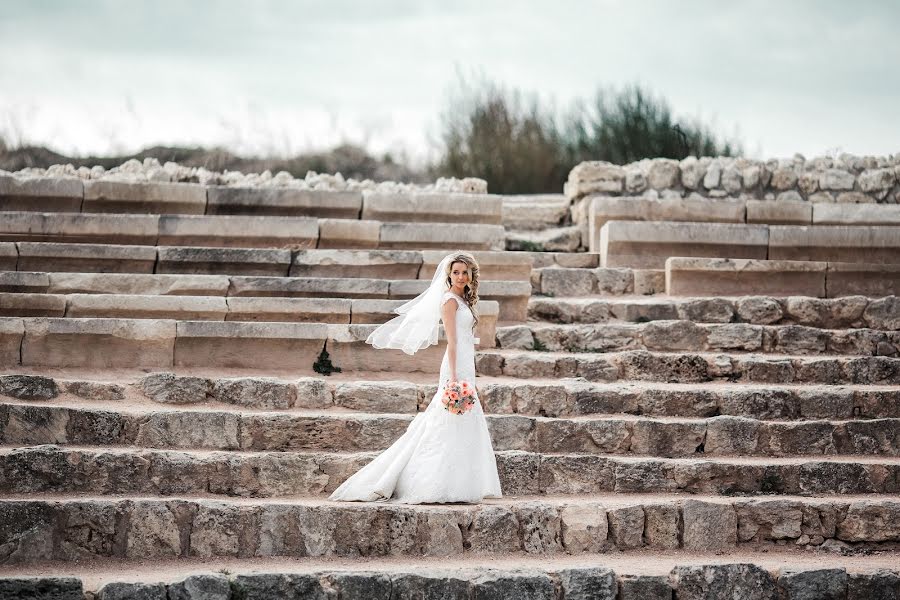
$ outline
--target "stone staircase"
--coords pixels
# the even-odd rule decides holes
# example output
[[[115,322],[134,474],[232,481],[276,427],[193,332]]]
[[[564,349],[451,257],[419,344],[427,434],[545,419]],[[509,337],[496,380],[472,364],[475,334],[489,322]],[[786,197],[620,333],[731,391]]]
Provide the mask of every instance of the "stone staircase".
[[[400,302],[422,291],[445,250],[417,241],[441,213],[461,222],[479,210],[422,194],[386,201],[375,194],[257,190],[154,184],[146,189],[61,180],[14,184],[0,182],[0,207],[23,216],[3,222],[5,269],[0,278],[0,598],[385,598],[655,599],[660,598],[894,598],[900,595],[900,305],[892,285],[856,269],[854,295],[828,294],[827,266],[802,279],[782,279],[779,288],[751,288],[758,279],[721,275],[749,271],[691,257],[692,278],[680,293],[665,293],[688,260],[668,256],[661,268],[605,267],[597,253],[476,250],[482,268],[481,345],[476,361],[505,497],[475,505],[406,505],[328,502],[326,498],[343,480],[395,440],[435,392],[440,345],[413,357],[369,348],[362,340]],[[393,222],[410,228],[409,246],[321,246],[325,219]],[[291,247],[305,233],[261,225],[253,230],[219,228],[225,215],[314,220],[318,227],[315,248]],[[141,210],[156,217],[145,242],[132,246],[110,222]],[[162,235],[167,215],[205,214],[201,230],[177,229],[178,248]],[[753,264],[757,271],[786,267],[762,260]],[[702,293],[715,280],[729,290]],[[237,247],[257,239],[262,247]]]

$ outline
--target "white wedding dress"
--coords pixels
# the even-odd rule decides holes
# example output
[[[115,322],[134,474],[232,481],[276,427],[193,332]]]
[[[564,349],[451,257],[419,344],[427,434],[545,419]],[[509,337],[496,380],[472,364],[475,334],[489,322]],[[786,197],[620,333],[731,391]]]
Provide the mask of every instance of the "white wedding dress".
[[[424,411],[416,415],[405,433],[388,448],[344,482],[330,496],[330,500],[355,501],[387,500],[405,504],[462,502],[477,502],[486,497],[502,497],[494,452],[485,417],[479,402],[463,415],[450,414],[441,403],[443,387],[450,378],[448,356],[446,351],[440,369],[439,389]],[[472,331],[474,317],[461,297],[447,291],[440,302],[456,301],[457,377],[461,381],[475,382],[474,348],[476,341]]]

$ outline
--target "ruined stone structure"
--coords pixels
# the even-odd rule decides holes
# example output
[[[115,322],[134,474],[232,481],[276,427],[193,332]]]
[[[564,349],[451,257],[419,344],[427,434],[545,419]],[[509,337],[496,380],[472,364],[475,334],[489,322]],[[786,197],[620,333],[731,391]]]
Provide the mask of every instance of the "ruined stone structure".
[[[147,161],[109,172],[63,168],[0,176],[0,598],[194,599],[343,598],[695,599],[900,598],[900,211],[897,160],[840,158],[763,163],[728,159],[643,162],[623,167],[590,162],[573,169],[565,196],[505,197],[490,195],[478,180],[446,181],[423,187],[343,181],[339,177],[218,174]],[[327,502],[337,485],[400,435],[434,389],[442,346],[409,356],[364,345],[368,332],[425,287],[444,252],[460,248],[473,251],[482,267],[478,368],[505,497],[478,505],[409,505]]]

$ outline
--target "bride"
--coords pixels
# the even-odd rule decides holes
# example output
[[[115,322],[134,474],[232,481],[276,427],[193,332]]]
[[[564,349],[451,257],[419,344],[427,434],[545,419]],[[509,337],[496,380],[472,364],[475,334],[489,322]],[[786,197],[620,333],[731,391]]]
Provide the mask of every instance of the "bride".
[[[502,497],[495,457],[480,398],[466,413],[450,412],[441,401],[450,381],[475,387],[474,345],[479,342],[472,333],[477,319],[474,307],[478,300],[479,269],[474,257],[468,253],[458,252],[447,256],[439,263],[429,289],[396,310],[399,316],[377,328],[365,341],[377,348],[401,349],[409,355],[437,342],[439,319],[444,323],[447,345],[440,370],[439,388],[424,412],[417,414],[404,434],[388,448],[344,482],[330,496],[330,500],[355,501],[388,500],[405,504],[463,502],[478,502],[486,497]]]

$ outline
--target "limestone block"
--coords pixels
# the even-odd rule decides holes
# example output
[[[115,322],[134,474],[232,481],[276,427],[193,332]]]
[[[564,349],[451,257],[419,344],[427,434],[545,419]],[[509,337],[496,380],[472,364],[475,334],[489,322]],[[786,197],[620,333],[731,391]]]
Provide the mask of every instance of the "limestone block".
[[[270,368],[274,365],[281,369],[309,372],[321,353],[328,335],[328,326],[324,324],[290,323],[260,323],[184,321],[177,324],[177,335],[174,347],[174,365],[179,366],[214,366],[229,367]]]
[[[738,259],[722,258],[701,258],[673,257],[666,260],[666,290],[669,295],[677,296],[708,295],[737,296],[749,294],[778,296],[795,294],[816,297],[825,297],[826,262]]]
[[[564,599],[569,600],[616,600],[618,587],[615,575],[612,570],[600,567],[584,567],[582,568],[572,568],[559,571],[558,576]]]
[[[22,318],[6,317],[0,317],[0,365],[9,366],[19,365],[21,363],[20,356],[20,350],[25,331],[24,322]]]
[[[379,300],[353,300],[350,309],[350,322],[357,324],[380,324],[386,322],[399,315],[393,311],[406,302],[402,300]]]
[[[665,270],[661,269],[647,270],[649,269],[635,269],[633,272],[633,293],[639,295],[652,295],[666,292],[666,283]]]
[[[29,400],[47,400],[55,398],[59,395],[59,387],[54,379],[40,376],[22,375],[2,375],[0,378],[0,394],[20,399]]]
[[[837,535],[838,539],[849,542],[877,542],[896,541],[900,540],[900,502],[889,500],[880,501],[859,501],[851,503],[845,517],[837,523]]]
[[[213,382],[211,393],[212,398],[220,402],[241,406],[277,410],[283,410],[294,406],[298,396],[298,386],[265,378],[237,378],[235,379],[218,379]],[[330,394],[327,394],[327,407],[331,404]],[[304,397],[305,402],[311,399],[308,397]]]
[[[334,401],[337,406],[365,412],[404,413],[416,413],[418,401],[418,391],[415,384],[401,381],[390,381],[386,382],[376,381],[374,382],[347,382],[336,385],[334,391]]]
[[[679,600],[710,600],[722,598],[731,598],[745,600],[778,600],[778,594],[774,577],[766,570],[754,564],[725,564],[725,565],[679,566],[673,569],[671,576]]]
[[[608,267],[624,266],[654,269],[664,268],[666,258],[673,256],[698,256],[766,259],[769,235],[768,226],[718,223],[662,222],[609,221],[600,229],[600,243],[601,265]]]
[[[883,598],[889,600],[900,598],[900,572],[885,570],[878,570],[871,573],[854,573],[849,575],[848,593],[847,600],[870,600],[876,598]]]
[[[538,230],[550,227],[557,227],[561,225],[568,219],[570,200],[561,194],[544,194],[540,195],[502,195],[502,223],[507,229],[522,230]]]
[[[745,201],[727,198],[718,199],[690,196],[683,198],[662,197],[662,198],[637,197],[595,196],[591,200],[589,211],[589,225],[590,237],[588,245],[592,252],[598,251],[600,230],[606,222],[615,220],[622,221],[678,221],[703,222],[743,223],[745,219]]]
[[[634,549],[642,547],[645,518],[642,506],[629,506],[609,510],[607,516],[611,538],[617,549],[622,550]]]
[[[18,253],[15,243],[9,242],[0,242],[0,269],[10,271],[17,271]]]
[[[39,242],[21,242],[17,243],[19,253],[18,271],[121,273],[153,273],[158,250],[153,246],[98,244],[79,244]]]
[[[585,552],[601,552],[606,545],[608,526],[607,522],[606,511],[602,506],[594,504],[577,504],[563,507],[560,511],[562,543],[567,552],[574,554]]]
[[[175,322],[167,320],[133,319],[107,319],[29,318],[25,321],[25,335],[22,346],[22,364],[37,366],[72,366],[106,368],[117,367],[167,367],[172,365],[173,347],[175,339]]]
[[[312,323],[350,323],[351,313],[351,300],[335,298],[286,298],[264,297],[233,297],[227,299],[227,313],[225,321],[250,321]]]
[[[247,188],[219,186],[208,187],[208,202],[207,215],[259,215],[282,216],[302,216],[343,219],[358,219],[362,206],[361,192],[355,191],[335,191],[269,187],[271,188],[253,187]]]
[[[596,277],[593,270],[585,269],[547,268],[540,271],[540,291],[545,295],[555,297],[571,297],[588,296],[596,293]]]
[[[803,225],[812,223],[813,213],[813,205],[807,202],[776,202],[761,200],[748,200],[746,207],[746,223]]]
[[[384,222],[381,226],[379,248],[392,249],[411,249],[415,250],[432,249],[441,249],[449,251],[465,248],[471,250],[503,250],[505,246],[505,229],[500,225],[445,223],[416,223]]]
[[[378,248],[379,240],[381,225],[380,221],[364,220],[336,219],[319,219],[319,238],[317,247],[325,249],[334,248]]]
[[[854,295],[861,295],[873,297],[900,295],[900,263],[886,264],[827,262],[827,297],[832,298]]]
[[[872,328],[893,331],[900,330],[900,297],[896,296],[890,296],[868,302],[863,316],[867,325]]]
[[[676,549],[680,546],[679,533],[681,518],[677,506],[666,504],[644,505],[645,521],[645,528],[644,535],[647,546],[652,548],[667,549]]]
[[[577,251],[582,245],[582,228],[578,226],[567,226],[563,227],[549,228],[538,231],[524,231],[506,230],[505,246],[508,251],[539,251],[569,253]]]
[[[476,251],[472,253],[479,265],[479,275],[481,280],[502,281],[530,281],[533,260],[532,253],[503,251]],[[423,262],[417,278],[431,280],[437,266],[448,253],[443,251],[425,250],[421,252]]]
[[[188,576],[185,580],[168,584],[168,600],[228,600],[231,596],[231,587],[227,576],[220,574],[200,574]]]
[[[181,555],[181,530],[187,527],[189,522],[179,518],[178,503],[171,506],[154,500],[136,500],[130,508],[125,551],[125,557],[141,559],[154,558],[175,558]]]
[[[80,212],[83,194],[83,185],[81,179],[48,177],[23,179],[8,175],[0,175],[0,211],[74,212]]]
[[[879,225],[883,226],[894,225],[900,225],[900,205],[880,204],[850,204],[828,203],[813,205],[812,224],[819,225]]]
[[[769,259],[792,260],[878,263],[884,264],[898,263],[900,255],[900,226],[845,226],[833,225],[811,226],[782,226],[774,225],[769,228]]]
[[[164,215],[159,218],[159,245],[228,247],[247,248],[311,248],[316,246],[319,234],[318,221],[312,218],[300,217],[236,216],[198,216]]]
[[[207,191],[205,186],[192,183],[150,183],[142,182],[138,183],[98,180],[89,180],[84,182],[84,200],[81,211],[89,213],[197,214],[202,215],[206,212]]]
[[[690,422],[683,423],[659,421],[654,421],[642,419],[634,423],[631,445],[631,451],[637,454],[666,457],[685,456],[689,457],[696,454],[698,447],[703,443],[706,430],[706,424]]]
[[[0,581],[0,597],[11,598],[49,598],[63,600],[80,600],[85,596],[82,581],[75,577],[24,577],[18,578],[9,576]]]
[[[846,570],[842,568],[836,569],[821,569],[805,571],[794,571],[782,568],[778,578],[778,590],[782,597],[789,600],[843,600],[847,599],[848,577]]]
[[[129,295],[121,294],[71,294],[66,297],[66,307],[65,316],[71,318],[103,317],[108,318],[159,319],[205,320],[224,321],[228,308],[224,297],[190,296]]]
[[[379,279],[417,279],[423,260],[421,253],[408,251],[376,250],[302,250],[297,252],[290,269],[290,277],[324,277],[347,278],[353,277]]]
[[[286,275],[291,264],[291,252],[287,250],[244,248],[210,248],[170,247],[160,246],[158,252],[157,273],[206,274],[257,275]]]
[[[209,398],[211,381],[207,378],[188,376],[177,376],[169,371],[160,373],[154,373],[143,377],[136,383],[136,387],[146,396],[156,402],[175,404],[186,404],[206,402]]]
[[[823,190],[833,190],[837,191],[844,190],[852,190],[854,186],[855,178],[853,174],[843,170],[831,168],[825,171],[819,175],[819,187]]]
[[[620,591],[619,600],[671,600],[673,592],[669,582],[668,577],[663,576],[645,575],[626,575],[621,578],[620,583]]]
[[[251,277],[235,276],[230,278],[230,285],[227,296],[234,297],[336,297],[352,299],[361,298],[384,299],[388,297],[389,281],[381,279],[289,277]]]
[[[734,548],[737,542],[737,518],[734,507],[729,504],[712,503],[694,500],[685,500],[682,509],[684,526],[683,539],[683,547],[687,550],[721,553]]]
[[[593,270],[597,280],[597,293],[600,295],[620,295],[633,293],[635,284],[635,270],[623,268],[601,267]]]
[[[66,309],[66,297],[54,294],[8,293],[0,292],[0,316],[7,317],[27,316],[34,317],[61,317],[65,315]]]
[[[625,169],[618,165],[602,161],[585,161],[574,167],[570,173],[564,190],[567,197],[576,199],[593,194],[607,192],[622,192],[625,178]]]
[[[457,223],[463,217],[467,223],[502,225],[503,196],[479,194],[422,192],[406,193],[396,193],[368,190],[363,192],[363,204],[361,218],[380,221]]]
[[[545,573],[521,570],[517,570],[508,574],[501,571],[489,571],[477,578],[474,582],[474,598],[486,600],[504,600],[510,598],[525,600],[552,600],[555,596],[553,580]]]
[[[155,244],[157,239],[159,217],[155,215],[131,215],[21,212],[6,212],[0,220],[0,241],[66,242],[120,244]]]
[[[229,278],[225,276],[192,274],[186,275],[114,273],[52,273],[48,275],[49,283],[48,292],[63,294],[130,294],[180,296],[225,296],[229,287]]]

